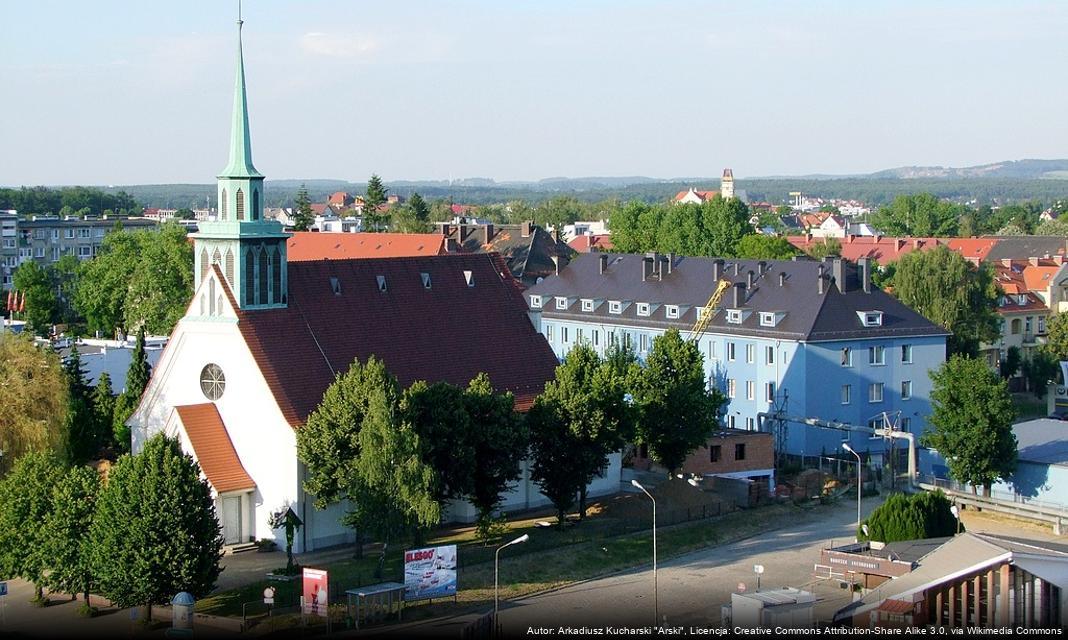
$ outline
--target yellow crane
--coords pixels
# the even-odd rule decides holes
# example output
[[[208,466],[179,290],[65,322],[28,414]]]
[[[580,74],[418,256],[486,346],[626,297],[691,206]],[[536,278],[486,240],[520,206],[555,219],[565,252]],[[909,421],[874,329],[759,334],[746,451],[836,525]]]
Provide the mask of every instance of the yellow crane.
[[[716,288],[703,308],[699,310],[697,319],[690,331],[690,341],[697,341],[710,323],[715,311],[715,308],[719,303],[723,295],[733,284],[729,281],[724,279],[718,281]]]

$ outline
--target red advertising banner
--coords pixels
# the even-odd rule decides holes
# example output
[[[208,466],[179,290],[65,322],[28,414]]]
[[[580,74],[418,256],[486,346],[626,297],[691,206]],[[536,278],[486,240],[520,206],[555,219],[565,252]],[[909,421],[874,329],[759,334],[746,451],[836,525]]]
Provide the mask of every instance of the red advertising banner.
[[[303,612],[306,615],[328,616],[328,605],[329,601],[328,590],[328,571],[304,568],[302,576]]]

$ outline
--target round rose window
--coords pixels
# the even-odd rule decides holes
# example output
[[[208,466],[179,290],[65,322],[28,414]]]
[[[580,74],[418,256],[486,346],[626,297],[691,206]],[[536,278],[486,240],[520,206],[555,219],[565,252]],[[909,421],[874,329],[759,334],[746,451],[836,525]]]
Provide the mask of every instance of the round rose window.
[[[218,365],[212,363],[205,366],[201,372],[200,383],[202,391],[207,398],[213,401],[218,400],[223,395],[225,388],[225,377],[222,370]]]

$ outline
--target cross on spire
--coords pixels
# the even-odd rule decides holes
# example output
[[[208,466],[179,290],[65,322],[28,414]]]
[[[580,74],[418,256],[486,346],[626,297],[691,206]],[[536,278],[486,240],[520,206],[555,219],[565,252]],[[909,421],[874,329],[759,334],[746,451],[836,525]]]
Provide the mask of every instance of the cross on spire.
[[[238,0],[238,55],[234,94],[230,147],[228,164],[218,177],[243,178],[241,177],[263,177],[253,166],[252,157],[243,58],[242,33],[243,22],[241,8],[241,0]]]

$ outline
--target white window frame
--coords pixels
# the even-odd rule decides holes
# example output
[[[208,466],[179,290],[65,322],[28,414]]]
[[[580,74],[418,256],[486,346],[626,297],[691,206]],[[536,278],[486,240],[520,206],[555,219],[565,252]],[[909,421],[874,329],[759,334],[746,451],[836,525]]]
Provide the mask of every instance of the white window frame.
[[[567,310],[568,306],[568,298],[564,296],[555,296],[555,308],[558,310]]]
[[[775,347],[772,345],[765,345],[765,365],[773,365],[775,362]]]
[[[853,367],[853,349],[850,347],[845,347],[840,350],[840,362],[841,366],[849,368]]]
[[[668,319],[678,319],[680,315],[680,310],[678,305],[667,305],[665,309],[665,314]]]
[[[542,297],[539,295],[531,295],[530,298],[531,308],[535,308],[538,309],[542,308]]]
[[[547,323],[545,326],[545,334],[547,341],[552,342],[554,337],[553,325]]]
[[[735,415],[731,414],[729,414],[727,422],[729,430],[730,429],[735,429],[736,427]]]
[[[910,400],[913,396],[913,386],[911,380],[903,380],[901,383],[901,400]]]
[[[840,404],[845,405],[849,405],[851,402],[851,384],[845,384],[841,385],[840,398]]]
[[[741,324],[743,320],[742,310],[738,309],[728,309],[726,313],[726,320],[728,324]]]
[[[746,399],[751,401],[755,399],[755,382],[751,380],[746,380]]]
[[[885,353],[885,346],[881,345],[873,345],[868,348],[869,354],[869,365],[874,366],[885,366],[886,362]]]
[[[773,312],[760,312],[759,316],[759,320],[760,326],[767,327],[776,327],[776,314]]]
[[[770,403],[774,403],[775,397],[775,382],[770,381],[765,383],[765,398],[766,402]]]
[[[870,384],[869,385],[869,403],[882,403],[884,400],[884,383],[880,382],[875,382]]]
[[[590,312],[594,311],[594,301],[591,299],[582,299],[581,304],[581,308],[583,312]]]
[[[647,317],[651,315],[651,304],[644,302],[638,302],[636,305],[636,312],[638,316]]]
[[[755,421],[753,417],[746,417],[746,430],[751,431],[755,431]]]
[[[561,329],[561,333],[562,343],[566,344],[568,341],[568,327],[566,326],[562,326]]]
[[[913,344],[902,344],[901,347],[901,364],[913,364]]]
[[[731,341],[726,342],[727,348],[727,362],[734,362],[736,359],[736,343]]]
[[[609,314],[622,314],[622,301],[609,301]]]
[[[736,387],[736,380],[732,378],[726,378],[726,393],[728,398],[732,399],[736,397],[737,388]]]
[[[746,363],[752,364],[755,363],[755,344],[746,344]]]

